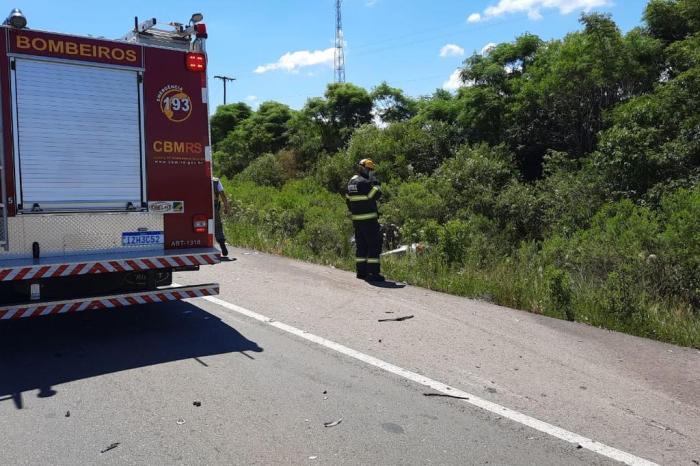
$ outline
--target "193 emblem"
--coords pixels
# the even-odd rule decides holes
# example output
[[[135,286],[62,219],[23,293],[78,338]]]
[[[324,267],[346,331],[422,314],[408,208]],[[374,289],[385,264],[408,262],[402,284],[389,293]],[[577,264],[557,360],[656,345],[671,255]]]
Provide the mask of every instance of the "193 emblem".
[[[188,94],[184,92],[183,86],[173,85],[167,85],[159,91],[157,98],[162,113],[172,122],[179,123],[186,121],[190,117],[192,110],[192,101]]]

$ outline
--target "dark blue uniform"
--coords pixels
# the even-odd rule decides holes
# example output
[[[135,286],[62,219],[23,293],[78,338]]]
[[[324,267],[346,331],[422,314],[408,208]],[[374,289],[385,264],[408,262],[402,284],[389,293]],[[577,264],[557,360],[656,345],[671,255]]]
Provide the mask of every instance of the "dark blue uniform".
[[[382,248],[382,239],[378,220],[379,216],[377,205],[377,201],[381,196],[381,189],[379,183],[359,175],[355,175],[348,183],[346,201],[353,221],[356,245],[356,269],[358,278],[371,278],[380,274],[380,256]]]

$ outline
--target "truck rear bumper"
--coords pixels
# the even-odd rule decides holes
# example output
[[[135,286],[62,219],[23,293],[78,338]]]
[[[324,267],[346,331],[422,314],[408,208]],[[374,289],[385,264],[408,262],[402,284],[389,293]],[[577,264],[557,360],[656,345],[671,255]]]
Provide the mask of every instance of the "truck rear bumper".
[[[0,305],[0,320],[8,320],[78,312],[103,309],[110,309],[135,305],[161,303],[214,295],[219,295],[219,284],[206,284],[204,285],[187,286],[144,292],[138,292],[108,296],[75,299],[63,301],[45,302],[35,302],[5,306]]]
[[[204,249],[178,250],[156,252],[152,251],[124,252],[120,253],[76,255],[59,257],[51,257],[37,260],[25,259],[0,260],[0,282],[53,278],[90,274],[114,273],[199,266],[204,265],[213,265],[220,262],[220,252],[212,247]]]

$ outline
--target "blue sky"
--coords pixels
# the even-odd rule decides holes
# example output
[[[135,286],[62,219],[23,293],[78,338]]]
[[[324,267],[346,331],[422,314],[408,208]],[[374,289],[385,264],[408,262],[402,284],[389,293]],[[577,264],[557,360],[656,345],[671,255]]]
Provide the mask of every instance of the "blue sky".
[[[210,75],[223,74],[236,77],[237,81],[229,85],[228,102],[243,100],[254,106],[265,100],[277,100],[299,109],[309,97],[322,95],[327,83],[333,80],[332,49],[334,38],[334,0],[201,0],[195,1],[125,0],[106,2],[27,0],[13,3],[26,14],[30,28],[116,38],[129,31],[137,14],[140,18],[156,17],[160,22],[187,21],[193,11],[203,11],[210,36],[208,46]],[[624,31],[639,25],[646,0],[344,0],[344,23],[346,44],[347,80],[370,89],[384,80],[413,96],[427,95],[446,84],[465,57],[491,43],[510,41],[523,32],[533,32],[545,39],[558,38],[578,28],[578,15],[585,9],[610,12]],[[224,101],[221,82],[211,80],[210,98],[215,107]]]

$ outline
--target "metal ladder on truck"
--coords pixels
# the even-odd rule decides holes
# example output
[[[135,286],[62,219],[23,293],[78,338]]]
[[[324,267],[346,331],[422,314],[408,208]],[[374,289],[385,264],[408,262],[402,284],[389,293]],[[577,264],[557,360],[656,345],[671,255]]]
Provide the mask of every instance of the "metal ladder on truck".
[[[4,163],[4,154],[0,150],[0,252],[8,250],[8,224],[7,201],[6,178],[6,171]]]

